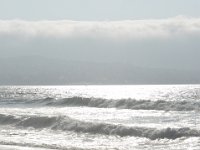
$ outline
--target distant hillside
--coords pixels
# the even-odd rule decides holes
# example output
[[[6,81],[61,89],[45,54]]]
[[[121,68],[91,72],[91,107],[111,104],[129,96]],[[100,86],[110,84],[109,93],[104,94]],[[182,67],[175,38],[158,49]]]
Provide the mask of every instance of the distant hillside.
[[[190,71],[176,70],[153,68],[147,68],[137,67],[129,64],[117,63],[99,63],[95,62],[75,61],[68,61],[52,59],[41,57],[20,57],[16,58],[9,58],[0,60],[0,84],[3,85],[56,85],[79,84],[193,84],[200,83],[200,79],[199,72]]]

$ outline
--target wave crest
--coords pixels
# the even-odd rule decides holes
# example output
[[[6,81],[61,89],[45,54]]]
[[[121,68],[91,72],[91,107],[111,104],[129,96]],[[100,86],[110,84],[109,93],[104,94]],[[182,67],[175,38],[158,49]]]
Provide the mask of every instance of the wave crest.
[[[46,116],[28,116],[17,117],[9,115],[0,114],[0,123],[3,125],[11,125],[17,127],[30,127],[40,129],[49,128],[47,129],[58,130],[67,131],[80,132],[94,134],[115,135],[123,137],[124,136],[130,136],[143,137],[151,139],[151,140],[167,138],[168,139],[174,139],[182,137],[187,137],[200,136],[200,131],[198,130],[187,128],[174,128],[158,129],[154,128],[136,127],[131,127],[118,124],[118,125],[114,124],[100,123],[87,122],[74,119],[71,118],[66,116],[66,117],[61,116],[57,117],[55,116],[50,117]]]
[[[131,109],[136,110],[154,110],[175,111],[194,111],[192,110],[198,111],[200,107],[200,102],[198,101],[172,101],[158,100],[154,101],[150,100],[146,100],[126,99],[109,99],[95,98],[75,97],[59,99],[56,99],[48,97],[48,98],[41,99],[37,100],[20,100],[4,101],[0,101],[1,104],[6,106],[11,105],[19,106],[22,105],[29,105],[32,107],[36,106],[39,107],[47,106],[54,107],[83,106],[89,107],[106,108]]]
[[[109,99],[91,98],[75,97],[71,97],[73,98],[68,98],[60,99],[56,100],[51,98],[47,98],[41,101],[40,103],[42,103],[47,106],[85,106],[89,107],[108,108],[117,108],[121,109],[146,110],[156,110],[175,111],[188,111],[197,110],[198,107],[200,107],[200,102],[184,101],[169,101],[159,100],[155,101],[147,100],[124,99],[119,99],[115,100]]]

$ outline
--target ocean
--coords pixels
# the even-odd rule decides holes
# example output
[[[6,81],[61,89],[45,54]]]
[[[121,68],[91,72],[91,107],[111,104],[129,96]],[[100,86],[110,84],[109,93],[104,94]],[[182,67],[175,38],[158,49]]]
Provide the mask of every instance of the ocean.
[[[164,149],[176,150],[193,149],[200,149],[200,116],[199,112],[200,102],[200,85],[95,85],[76,85],[71,86],[0,86],[0,149],[5,150],[98,150],[151,150]]]

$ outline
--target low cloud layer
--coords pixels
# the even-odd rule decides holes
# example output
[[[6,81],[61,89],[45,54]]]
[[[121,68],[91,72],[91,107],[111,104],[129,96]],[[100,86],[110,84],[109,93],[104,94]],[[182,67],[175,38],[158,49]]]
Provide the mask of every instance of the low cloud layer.
[[[200,18],[189,18],[181,16],[177,17],[159,20],[138,20],[116,21],[71,21],[67,20],[49,21],[33,21],[11,20],[0,20],[0,47],[1,57],[39,56],[44,56],[48,58],[60,59],[68,61],[107,62],[130,64],[135,66],[177,69],[197,70],[200,62],[199,58],[200,54]]]
[[[72,84],[74,83],[79,84],[84,83],[103,84],[139,84],[174,83],[199,83],[200,45],[200,18],[175,17],[161,20],[144,20],[110,21],[70,21],[66,20],[58,21],[33,21],[11,20],[0,20],[0,84]]]
[[[29,38],[35,38],[39,37],[48,38],[73,38],[77,37],[98,38],[111,38],[121,40],[137,39],[150,38],[170,38],[175,36],[176,38],[184,36],[186,37],[191,36],[200,36],[200,18],[175,17],[176,18],[172,18],[160,20],[138,20],[116,21],[72,21],[68,20],[48,21],[33,21],[11,20],[0,20],[0,36],[13,36]]]

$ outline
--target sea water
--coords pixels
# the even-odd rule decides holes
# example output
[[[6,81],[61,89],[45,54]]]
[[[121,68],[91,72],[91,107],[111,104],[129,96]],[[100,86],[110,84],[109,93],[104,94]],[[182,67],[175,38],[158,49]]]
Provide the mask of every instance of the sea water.
[[[188,149],[200,149],[200,107],[200,85],[105,85],[92,86],[90,85],[82,85],[78,86],[0,86],[0,149],[11,150],[48,150],[52,149],[69,150],[120,150],[167,149],[181,150]]]

